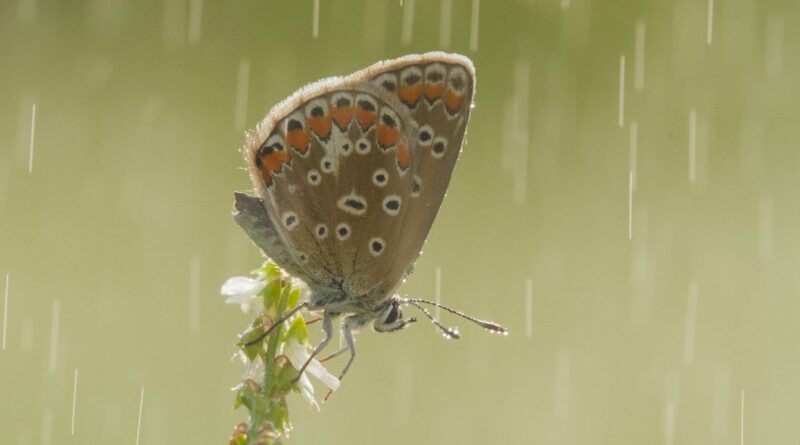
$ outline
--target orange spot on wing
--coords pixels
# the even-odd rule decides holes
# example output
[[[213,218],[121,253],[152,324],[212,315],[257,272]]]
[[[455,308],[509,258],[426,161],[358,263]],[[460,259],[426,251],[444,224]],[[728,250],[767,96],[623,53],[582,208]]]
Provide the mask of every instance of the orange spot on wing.
[[[413,86],[405,86],[400,88],[398,94],[401,100],[406,104],[410,106],[414,106],[418,101],[420,97],[422,90],[421,85],[417,85]]]
[[[430,103],[442,97],[444,87],[443,84],[436,84],[430,85],[426,84],[424,87],[424,94],[426,98]]]
[[[353,117],[354,111],[352,107],[341,107],[339,108],[334,108],[331,112],[332,117],[334,121],[340,129],[346,129],[350,122]]]
[[[380,125],[378,128],[377,139],[381,147],[385,149],[395,145],[399,137],[399,132],[396,128],[385,125]]]
[[[408,148],[405,143],[401,143],[398,147],[397,154],[397,163],[398,167],[402,170],[408,169],[411,165],[411,154]]]
[[[329,137],[331,129],[331,120],[330,116],[326,115],[321,117],[309,117],[307,121],[308,125],[314,133],[321,138],[325,139]]]
[[[261,168],[262,176],[267,185],[271,185],[271,174],[275,172],[280,172],[284,163],[288,161],[291,157],[290,153],[285,150],[281,151],[277,151],[261,157],[262,166]]]
[[[461,110],[464,104],[464,96],[460,95],[448,90],[445,96],[444,100],[447,110],[452,114],[454,114]]]
[[[286,136],[287,143],[296,150],[301,153],[305,153],[307,151],[309,142],[308,135],[304,129],[296,129],[288,132]]]
[[[266,185],[270,187],[272,180],[270,172],[266,169],[262,167],[262,177]]]
[[[373,112],[366,111],[360,108],[356,109],[356,116],[359,122],[359,124],[362,130],[365,130],[371,126],[375,122],[377,118],[377,113]]]

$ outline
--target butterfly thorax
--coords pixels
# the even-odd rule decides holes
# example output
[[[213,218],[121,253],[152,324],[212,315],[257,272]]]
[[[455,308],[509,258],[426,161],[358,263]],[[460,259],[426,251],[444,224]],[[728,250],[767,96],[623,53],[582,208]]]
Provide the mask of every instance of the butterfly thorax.
[[[376,296],[355,296],[344,291],[338,292],[324,291],[313,291],[309,299],[309,306],[313,309],[319,309],[324,311],[326,315],[334,317],[341,316],[345,318],[345,323],[356,330],[372,322],[374,331],[381,332],[394,332],[402,329],[417,319],[404,320],[401,308],[401,299],[398,295]]]
[[[313,289],[309,298],[309,304],[312,309],[318,309],[337,313],[338,314],[358,314],[379,311],[386,306],[387,297],[377,299],[372,296],[357,296],[344,290],[334,289]]]

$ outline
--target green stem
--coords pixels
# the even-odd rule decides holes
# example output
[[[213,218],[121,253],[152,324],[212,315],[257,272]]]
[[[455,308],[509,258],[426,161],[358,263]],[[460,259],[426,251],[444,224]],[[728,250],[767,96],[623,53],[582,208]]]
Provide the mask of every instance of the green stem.
[[[278,325],[269,337],[267,350],[264,356],[265,370],[261,393],[256,404],[252,408],[250,414],[247,445],[259,445],[263,444],[276,445],[280,444],[280,437],[274,437],[267,440],[260,434],[265,426],[270,425],[281,432],[281,428],[276,421],[280,410],[285,409],[283,398],[285,394],[280,391],[276,391],[276,375],[279,371],[275,369],[275,360],[280,343],[283,326]],[[273,320],[279,320],[285,311],[291,287],[287,282],[282,287],[281,293]]]
[[[266,391],[271,382],[270,377],[272,374],[274,363],[283,326],[278,326],[271,335],[266,354],[265,371],[263,387]],[[289,285],[285,285],[282,291],[274,320],[278,320],[282,318],[285,311],[288,298],[291,288]]]

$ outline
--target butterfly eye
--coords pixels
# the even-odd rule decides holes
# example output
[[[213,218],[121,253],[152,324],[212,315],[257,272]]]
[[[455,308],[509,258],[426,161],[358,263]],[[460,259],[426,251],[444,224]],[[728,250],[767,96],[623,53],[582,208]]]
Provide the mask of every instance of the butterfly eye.
[[[391,324],[395,322],[402,317],[402,314],[399,305],[394,302],[385,310],[382,322],[384,324]]]

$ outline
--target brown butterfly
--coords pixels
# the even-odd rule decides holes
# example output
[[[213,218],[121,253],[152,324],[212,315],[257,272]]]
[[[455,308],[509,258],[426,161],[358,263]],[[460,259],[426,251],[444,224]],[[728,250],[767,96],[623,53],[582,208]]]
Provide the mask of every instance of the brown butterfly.
[[[401,305],[413,305],[422,311],[448,338],[459,338],[458,331],[441,325],[421,304],[431,304],[467,319],[492,332],[507,334],[507,329],[493,322],[480,320],[434,302],[399,297],[394,292],[409,273],[419,255],[443,199],[462,146],[475,90],[475,75],[472,61],[461,55],[433,52],[380,62],[348,76],[329,78],[307,85],[274,107],[253,132],[248,133],[244,153],[257,196],[235,193],[235,219],[263,252],[290,274],[304,281],[311,291],[309,299],[289,311],[251,345],[258,342],[302,308],[323,311],[322,324],[325,336],[310,356],[315,357],[333,338],[333,319],[342,316],[342,330],[347,346],[329,357],[350,350],[350,358],[340,376],[344,376],[355,358],[354,331],[370,323],[376,332],[396,332],[417,320],[403,317]]]

